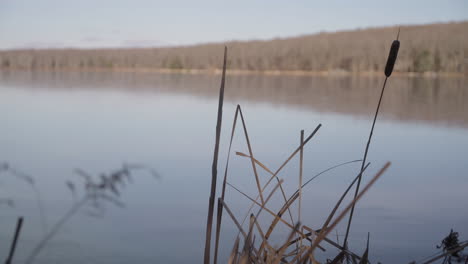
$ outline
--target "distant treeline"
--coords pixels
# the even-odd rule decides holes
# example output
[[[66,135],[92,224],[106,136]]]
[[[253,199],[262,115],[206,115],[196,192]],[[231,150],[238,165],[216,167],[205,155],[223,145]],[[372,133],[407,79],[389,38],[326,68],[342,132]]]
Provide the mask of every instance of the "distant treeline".
[[[227,45],[229,49],[229,69],[234,70],[267,71],[311,71],[315,72],[330,71],[365,72],[383,70],[390,45],[397,35],[398,27],[386,27],[331,33],[322,33],[291,38],[258,41],[232,42],[179,47],[108,49],[60,49],[38,50],[13,50],[0,52],[0,68],[5,69],[47,70],[78,69],[88,70],[95,69],[197,69],[206,70],[219,69],[222,61],[223,46]],[[418,26],[402,26],[400,36],[401,46],[395,70],[401,72],[443,72],[468,73],[468,22],[424,25]]]

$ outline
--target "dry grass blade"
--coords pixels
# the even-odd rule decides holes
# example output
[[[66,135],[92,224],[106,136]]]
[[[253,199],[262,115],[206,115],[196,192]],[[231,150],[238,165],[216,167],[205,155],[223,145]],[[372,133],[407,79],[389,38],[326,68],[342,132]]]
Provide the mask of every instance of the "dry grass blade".
[[[280,221],[292,229],[295,227],[281,217],[283,215],[279,213],[282,212],[284,213],[287,207],[286,204],[280,211],[280,212],[276,214],[272,211],[249,196],[233,185],[228,182],[227,181],[227,185],[228,185],[254,203],[266,211],[276,219],[272,220],[276,223]],[[298,232],[301,237],[306,238],[308,237],[302,233],[302,232],[298,230],[295,232]],[[261,252],[265,246],[263,242],[258,251]],[[269,237],[269,235],[265,235],[265,240],[266,242]],[[272,193],[278,188],[278,184],[272,192]],[[290,201],[292,202],[296,199],[294,199]],[[271,235],[272,229],[271,231],[269,230]],[[324,250],[323,248],[320,249]]]
[[[351,160],[353,161],[349,161],[338,164],[330,167],[320,172],[315,175],[310,179],[302,185],[302,189],[303,188],[312,181],[321,175],[336,168],[353,163],[359,162],[363,160]],[[298,192],[299,190],[295,191]]]
[[[340,253],[336,256],[335,257],[330,263],[331,264],[340,264],[343,262],[341,262],[342,260],[345,256],[345,251],[340,251]]]
[[[362,197],[372,186],[388,168],[391,164],[390,162],[387,162],[382,169],[379,170],[379,171],[364,188],[358,195],[342,212],[337,218],[330,226],[330,227],[325,230],[321,230],[311,247],[309,251],[311,254],[318,245],[336,226],[343,218],[348,212]],[[305,263],[306,259],[304,256],[301,262]]]
[[[289,242],[288,246],[292,245],[293,244],[299,242],[297,241],[304,239],[301,237],[299,237]],[[314,234],[311,232],[307,233],[304,234],[305,237],[303,237],[311,241],[313,239],[309,238]],[[303,230],[302,233],[304,233]]]
[[[247,264],[249,261],[249,256],[244,254],[241,254],[240,261],[239,259],[239,264]]]
[[[247,234],[247,237],[244,243],[244,246],[243,251],[245,252],[250,251],[252,250],[250,250],[253,244],[252,240],[252,236],[254,224],[254,219],[252,216],[250,217],[249,230]]]
[[[294,227],[287,239],[285,244],[289,244],[289,240],[290,242],[291,240],[296,233],[297,232],[299,231],[300,223],[297,223]],[[278,264],[280,261],[287,247],[284,247],[280,248],[276,257],[273,261],[273,264]]]
[[[254,223],[257,228],[257,230],[259,233],[262,239],[262,240],[269,249],[269,250],[274,251],[274,248],[270,245],[266,239],[263,231],[259,223],[258,222],[256,217],[252,214],[251,213],[251,218],[253,218]]]
[[[335,168],[345,165],[361,161],[362,160],[352,160],[354,161],[350,161],[335,165],[322,171],[314,176],[301,186],[303,188],[308,184],[314,179],[323,174]],[[285,204],[289,202],[298,198],[299,190],[299,188],[287,201]],[[330,240],[327,240],[327,242],[340,249],[342,249],[342,247]],[[241,156],[248,156],[244,154],[239,152],[238,152],[235,153]],[[333,211],[335,211],[338,207],[341,202],[338,202]],[[348,192],[345,192],[345,193],[340,200],[342,200],[346,194]],[[253,206],[256,203],[253,203],[250,208],[249,212]],[[294,240],[296,242],[300,240],[301,238]],[[334,213],[334,212],[332,212],[331,217],[333,217]],[[268,198],[267,201],[268,203]]]
[[[244,134],[250,153],[251,153],[251,147],[250,142],[247,131],[246,125],[244,121],[241,106],[237,105],[233,121],[229,146],[226,164],[222,188],[221,198],[224,200],[225,196],[226,185],[231,151],[238,116],[241,115],[242,123]],[[222,208],[218,208],[217,215],[216,229],[215,248],[215,252],[214,263],[216,264],[217,260],[219,244],[219,240],[222,218]],[[252,155],[248,155],[238,152],[235,154],[242,156],[250,158],[255,164],[253,164],[254,171],[255,177],[257,183],[257,187],[259,187],[259,182],[258,175],[256,170],[255,163],[261,167],[272,175],[275,174],[270,170],[263,164],[256,159]],[[280,183],[280,190],[286,202],[286,196],[279,179],[276,175],[274,177],[276,178],[278,183]],[[254,205],[253,202],[243,219],[242,224],[245,222],[250,212]],[[266,187],[266,186],[261,190],[259,190],[259,194],[256,199],[257,200],[262,194]],[[288,208],[288,210],[292,224],[293,220],[292,214]],[[263,203],[267,203],[268,199],[263,201]]]
[[[257,222],[255,216],[252,214],[251,213],[250,220],[249,230],[248,237],[248,241],[247,239],[248,244],[244,244],[244,253],[248,248],[250,253],[252,252],[255,244],[255,236],[252,242],[252,235],[255,224]],[[263,259],[261,257],[261,252],[257,252],[254,263],[258,263],[260,264],[264,263]],[[257,227],[262,238],[263,241],[264,237],[262,230],[258,228],[258,224]],[[253,257],[255,256],[250,256]]]
[[[322,230],[326,229],[328,226],[328,225],[333,218],[337,210],[346,196],[354,184],[362,174],[368,167],[370,164],[369,162],[363,169],[363,171],[358,174],[345,191],[342,195],[330,214],[326,220],[324,224],[321,229]]]
[[[247,238],[247,234],[243,229],[242,227],[237,220],[232,212],[229,208],[221,198],[218,198],[218,201],[223,207],[229,215],[245,239]]]
[[[233,185],[231,183],[227,182],[227,186],[228,185],[241,194],[258,206],[262,209],[266,211],[276,218],[278,218],[278,221],[280,221],[287,225],[288,226],[293,229],[295,227],[285,220],[281,218],[281,215],[276,214],[266,207],[258,202]],[[277,186],[272,190],[271,194],[277,189],[279,185],[275,185]],[[265,236],[266,240],[268,237],[269,236]],[[270,198],[272,196],[270,195],[269,195]]]
[[[343,247],[337,243],[330,239],[326,237],[324,237],[323,240],[332,246],[342,251],[346,251],[344,252],[358,259],[362,258],[361,257],[347,249]],[[320,232],[319,232],[305,225],[303,225],[303,228],[309,232],[310,232],[317,237]],[[321,245],[317,245],[318,248],[324,250],[319,246]],[[311,239],[310,241],[312,241]]]
[[[222,122],[222,112],[224,97],[225,77],[227,61],[227,47],[225,47],[224,52],[223,70],[222,75],[218,106],[217,120],[216,129],[216,139],[213,160],[212,167],[212,171],[211,188],[209,201],[207,221],[206,236],[204,256],[204,264],[210,264],[211,239],[211,234],[213,218],[214,205],[214,201],[216,193],[217,168],[219,149],[220,138]]]
[[[320,129],[321,125],[320,123],[315,129],[304,141],[283,163],[277,170],[274,174],[275,175],[271,177],[264,186],[263,189],[264,190],[272,180],[273,180],[274,176],[278,175],[279,173],[288,163],[300,150],[302,148],[309,142],[318,131]]]
[[[303,246],[299,248],[296,252],[293,259],[292,258],[290,262],[289,260],[289,263],[294,263],[299,261],[299,257],[301,256],[303,252],[309,249],[309,247],[307,246]]]
[[[295,200],[296,199],[292,199],[283,205],[283,206],[275,216],[265,235],[266,239],[270,239],[269,238],[276,226],[278,222],[282,220],[284,221],[284,219],[282,219],[282,216],[287,209],[288,208],[292,205]],[[305,237],[302,233],[301,236],[301,237]],[[298,196],[298,195],[294,197],[297,198]],[[291,227],[292,227],[292,225],[288,225]],[[262,244],[261,247],[259,248],[262,248]]]
[[[320,129],[321,125],[320,123],[315,129],[307,138],[304,142],[304,143],[299,146],[283,163],[272,176],[265,184],[262,189],[262,193],[264,191],[271,182],[287,164],[300,150],[300,148],[303,148],[313,137],[318,131]],[[258,196],[250,206],[247,214],[245,218],[247,218],[247,217],[254,205],[258,198]],[[245,153],[244,156],[246,156]]]
[[[233,247],[232,251],[228,260],[228,264],[233,264],[237,263],[238,254],[239,242],[239,238],[238,236]]]
[[[359,263],[360,264],[367,264],[369,263],[368,259],[369,249],[369,243],[370,235],[368,232],[368,236],[366,249]]]
[[[295,248],[293,249],[288,253],[283,254],[283,258],[285,258],[297,255],[298,251],[300,250],[299,248]],[[291,244],[292,241],[290,241],[286,244],[285,245]]]
[[[259,194],[262,204],[266,203],[265,202],[263,196],[263,191],[260,185],[260,183],[254,159],[254,157],[250,141],[247,130],[245,122],[242,111],[240,109],[240,115],[243,126],[243,128],[247,144],[251,159],[251,162],[255,178]]]
[[[258,202],[243,192],[239,189],[228,183],[231,187],[249,199],[249,200],[254,201],[249,209],[250,212],[252,208],[255,204],[259,205],[260,209],[258,211],[256,215],[256,218],[258,218],[262,211],[265,206],[266,205],[261,206]],[[271,199],[273,195],[282,184],[284,180],[282,179],[281,179],[274,188],[273,188],[265,201],[265,205]],[[243,225],[246,219],[246,217],[244,217],[242,224]]]
[[[274,175],[274,174],[269,168],[259,161],[257,159],[253,158],[256,164],[258,165],[271,175],[276,178],[277,182],[279,183],[279,187],[283,198],[285,203],[287,202],[287,198],[284,190],[282,186],[282,183],[277,175]],[[244,157],[251,158],[250,156],[245,154],[241,152],[236,152],[236,155]],[[288,207],[288,212],[290,217],[291,223],[292,225],[294,222],[293,217],[291,212],[289,208]],[[266,203],[268,202],[268,198],[265,202]],[[250,213],[250,210],[248,210],[248,213]]]
[[[302,148],[310,141],[320,128],[322,124],[319,124],[315,129],[307,138],[304,142],[304,143],[299,146],[283,163],[278,169],[267,182],[263,187],[261,191],[263,192],[271,182],[287,164],[300,150]],[[250,206],[246,215],[244,218],[243,223],[247,217],[252,209],[255,203],[258,199],[258,195],[257,197]],[[248,156],[244,154],[240,156]]]
[[[230,158],[231,150],[235,131],[238,115],[241,106],[237,105],[233,121],[230,140],[225,168],[224,176],[223,180],[221,196],[221,199],[225,200],[225,195],[227,178]],[[219,240],[221,229],[222,218],[223,208],[222,206],[218,206],[217,214],[215,242],[214,263],[215,264],[217,263],[218,252],[219,244]]]
[[[283,218],[279,217],[281,218],[275,218],[269,228],[266,234],[266,238],[268,239],[271,233],[275,227],[278,222],[278,220]],[[294,201],[296,199],[299,197],[299,190],[297,190],[283,207],[283,210],[285,207],[284,206],[288,205],[286,208],[290,208],[289,207]],[[355,182],[353,182],[335,207],[335,208],[330,215],[330,217],[333,217],[334,213],[338,207],[344,197],[354,183]],[[327,242],[340,249],[344,248],[340,246],[334,242],[330,240],[326,239]],[[303,187],[313,179],[320,175],[324,172],[329,171],[331,168],[328,169],[318,174],[310,180],[305,183],[302,187]],[[352,161],[350,162],[346,162],[332,167],[332,168],[353,162],[357,162],[356,161]],[[283,215],[284,211],[280,210],[279,214]],[[308,239],[308,237],[306,236],[301,237],[304,238]],[[323,251],[324,249],[320,247]],[[356,179],[358,178],[357,176]]]
[[[248,235],[243,229],[242,227],[237,220],[232,212],[226,204],[221,198],[218,198],[218,203],[220,203],[226,211],[233,221],[239,230],[242,235],[243,235],[245,243],[251,244],[247,241],[249,240]],[[255,251],[255,249],[249,246],[246,247],[249,247],[249,251],[251,249]],[[242,254],[241,259],[241,263],[242,261],[242,257],[246,255],[244,254]],[[245,250],[242,251],[245,253]],[[245,249],[245,246],[244,248]]]
[[[258,212],[257,213],[256,218],[258,218],[261,212],[265,206],[263,205],[262,205],[246,194],[239,189],[234,186],[228,182],[227,183],[228,185],[249,199],[250,200],[255,202],[253,202],[254,206],[256,204],[260,206],[260,208]],[[280,181],[272,190],[265,201],[268,202],[279,187],[282,184],[283,180],[281,179]],[[243,221],[242,225],[244,223]]]

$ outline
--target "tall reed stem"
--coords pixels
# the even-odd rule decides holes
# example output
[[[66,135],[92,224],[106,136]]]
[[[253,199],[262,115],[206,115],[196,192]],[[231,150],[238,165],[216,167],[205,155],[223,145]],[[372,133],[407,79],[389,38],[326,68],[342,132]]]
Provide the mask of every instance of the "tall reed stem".
[[[227,47],[225,47],[224,52],[224,57],[222,77],[219,97],[217,118],[216,131],[216,138],[214,152],[212,167],[212,171],[211,190],[209,200],[209,204],[207,221],[206,236],[204,258],[204,264],[210,264],[211,239],[212,228],[214,205],[216,192],[217,172],[217,167],[219,152],[219,146],[221,130],[222,120],[222,114],[224,95],[225,74],[226,70],[227,51]]]
[[[302,201],[302,195],[303,175],[303,156],[304,156],[303,152],[304,134],[304,130],[301,130],[300,133],[300,147],[301,145],[300,154],[299,174],[299,189],[298,187],[299,193],[298,212],[298,223],[301,223],[302,219],[301,217]],[[302,238],[299,242],[299,247],[303,246],[302,245]]]

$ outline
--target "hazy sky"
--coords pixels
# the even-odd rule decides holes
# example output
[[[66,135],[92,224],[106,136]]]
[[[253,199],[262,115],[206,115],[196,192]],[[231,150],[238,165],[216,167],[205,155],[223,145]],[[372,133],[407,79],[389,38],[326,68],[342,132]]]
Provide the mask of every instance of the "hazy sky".
[[[342,0],[323,1],[301,0],[280,1],[272,0],[233,0],[229,1],[201,0],[184,1],[178,0],[163,1],[157,0],[131,0],[126,1],[108,0],[0,0],[0,49],[34,47],[38,48],[49,47],[116,47],[178,45],[231,40],[265,39],[300,35],[318,32],[402,24],[414,24],[468,20],[468,0],[389,0],[385,1],[369,0],[360,1]]]

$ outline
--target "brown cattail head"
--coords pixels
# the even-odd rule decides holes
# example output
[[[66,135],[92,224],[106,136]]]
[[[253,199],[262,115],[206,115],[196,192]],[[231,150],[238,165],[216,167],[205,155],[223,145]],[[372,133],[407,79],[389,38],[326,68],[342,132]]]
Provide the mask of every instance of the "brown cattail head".
[[[400,44],[399,40],[394,40],[391,46],[385,69],[385,73],[386,77],[390,77],[390,76],[392,73],[397,57],[400,45]]]

